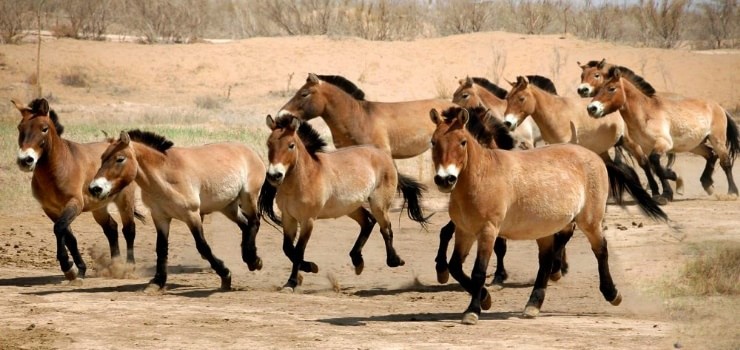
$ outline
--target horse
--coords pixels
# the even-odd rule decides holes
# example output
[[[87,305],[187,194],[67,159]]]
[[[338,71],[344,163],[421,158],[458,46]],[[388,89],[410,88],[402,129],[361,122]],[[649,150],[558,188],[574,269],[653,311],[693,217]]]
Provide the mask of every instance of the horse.
[[[168,236],[172,218],[185,222],[194,239],[197,250],[221,278],[221,290],[231,290],[231,273],[221,260],[214,255],[204,236],[203,227],[203,216],[213,212],[221,212],[238,226],[242,232],[241,254],[250,271],[262,269],[262,261],[257,252],[255,241],[260,225],[260,217],[257,205],[258,194],[265,179],[265,167],[258,154],[243,144],[235,143],[217,143],[193,147],[173,147],[173,143],[160,134],[138,130],[121,131],[118,139],[109,139],[109,144],[101,156],[102,163],[93,181],[89,182],[88,191],[97,198],[107,198],[114,195],[134,181],[141,189],[142,201],[150,210],[157,234],[156,246],[157,260],[156,272],[147,289],[152,290],[164,290],[167,278]]]
[[[609,68],[605,82],[586,109],[593,118],[601,118],[617,110],[625,122],[630,132],[645,151],[650,154],[649,159],[662,183],[665,195],[672,200],[672,193],[667,183],[672,174],[660,164],[660,157],[669,152],[690,152],[700,155],[706,159],[706,164],[700,180],[705,191],[710,195],[714,192],[712,174],[718,158],[727,178],[729,195],[738,195],[738,189],[733,179],[732,168],[735,159],[740,152],[740,135],[737,125],[727,111],[715,102],[702,99],[688,98],[665,98],[657,95],[652,86],[641,77],[634,74],[623,75],[621,67]]]
[[[488,108],[493,116],[502,121],[505,115],[507,91],[486,79],[481,77],[468,77],[459,80],[459,86],[453,94],[452,102],[464,108],[469,109],[481,106]],[[527,149],[534,148],[537,141],[542,139],[538,128],[531,118],[526,118],[511,135],[518,141],[518,147],[522,149]]]
[[[361,231],[349,255],[358,275],[363,271],[364,264],[362,249],[377,221],[385,243],[387,258],[386,262],[389,267],[397,267],[405,264],[393,247],[393,233],[389,216],[389,210],[397,189],[401,191],[409,206],[408,214],[411,219],[424,225],[427,221],[419,205],[423,186],[405,176],[398,174],[392,158],[386,151],[371,145],[341,148],[331,152],[325,152],[326,143],[312,127],[295,116],[285,114],[274,120],[269,114],[265,121],[271,132],[267,142],[269,163],[266,182],[259,199],[260,212],[274,222],[283,225],[283,251],[292,263],[292,270],[283,290],[292,292],[299,283],[298,271],[317,273],[319,268],[314,262],[304,260],[304,254],[316,220],[348,216],[360,225]],[[272,203],[276,203],[282,214],[282,219],[276,215]],[[300,225],[300,232],[295,246],[296,233]],[[362,206],[367,201],[370,211]]]
[[[621,204],[622,191],[626,189],[635,199],[645,214],[656,219],[667,220],[667,216],[633,176],[610,163],[603,162],[597,154],[579,145],[558,144],[517,152],[484,148],[466,129],[469,115],[464,110],[451,118],[442,118],[432,113],[431,119],[437,126],[431,141],[433,162],[437,172],[433,180],[441,192],[450,193],[449,214],[456,227],[454,250],[449,262],[450,273],[472,297],[462,319],[462,324],[476,324],[482,309],[491,309],[491,294],[484,288],[485,276],[494,240],[500,235],[509,239],[536,239],[539,247],[539,269],[531,295],[524,311],[524,316],[533,317],[538,315],[544,299],[548,276],[551,272],[554,254],[555,238],[554,233],[574,223],[587,235],[598,264],[601,294],[613,305],[620,305],[622,298],[609,273],[607,243],[602,233],[602,225],[609,193]],[[477,242],[477,254],[471,276],[467,276],[461,268],[474,242]]]
[[[57,257],[61,270],[67,280],[74,281],[85,276],[87,267],[79,251],[77,240],[70,227],[73,221],[83,212],[92,212],[94,220],[100,225],[109,243],[111,258],[117,258],[121,255],[118,243],[118,225],[109,212],[108,205],[113,202],[118,210],[123,225],[122,232],[126,242],[128,264],[135,265],[134,244],[136,233],[135,218],[143,221],[144,217],[135,210],[135,186],[123,187],[118,195],[101,200],[87,194],[86,185],[93,177],[100,162],[99,157],[105,149],[105,143],[77,143],[62,137],[64,129],[55,111],[49,107],[48,101],[44,99],[35,99],[25,106],[13,100],[11,101],[23,117],[19,124],[17,163],[20,170],[33,173],[31,184],[33,196],[39,203],[46,216],[54,222],[53,231],[56,237]],[[74,263],[69,262],[68,248]]]
[[[469,116],[469,120],[465,126],[481,145],[487,148],[496,149],[510,150],[515,148],[516,141],[502,121],[493,115],[486,108],[479,106],[465,110]],[[440,231],[440,242],[437,255],[435,259],[438,283],[446,283],[449,278],[449,271],[446,253],[455,230],[454,222],[450,221]],[[572,235],[572,230],[563,230],[557,234],[556,240],[562,247],[562,251],[556,254],[550,280],[557,281],[563,275],[567,274],[568,268],[564,246]],[[497,237],[494,243],[494,250],[497,260],[496,270],[493,275],[492,284],[501,288],[503,283],[508,277],[504,264],[504,258],[507,248],[507,241],[502,237]],[[451,118],[462,112],[463,107],[453,107],[441,112],[442,117]],[[429,114],[434,118],[439,118],[439,113],[436,109],[432,109]]]
[[[364,92],[353,83],[342,76],[334,75],[317,75],[310,72],[305,83],[296,93],[278,112],[278,117],[285,115],[292,115],[306,121],[320,116],[329,127],[334,145],[339,148],[357,145],[373,145],[388,152],[395,159],[405,159],[419,155],[429,149],[429,139],[434,129],[427,119],[428,112],[431,108],[444,109],[454,106],[449,100],[433,99],[399,102],[378,102],[365,100]]]

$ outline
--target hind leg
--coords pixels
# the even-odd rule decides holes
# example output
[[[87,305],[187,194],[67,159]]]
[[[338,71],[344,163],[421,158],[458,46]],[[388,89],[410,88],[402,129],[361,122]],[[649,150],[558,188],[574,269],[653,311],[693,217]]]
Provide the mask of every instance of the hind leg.
[[[673,201],[673,191],[668,181],[669,180],[677,181],[678,179],[676,174],[672,170],[666,169],[660,164],[661,153],[655,151],[649,155],[649,160],[659,179],[663,188],[663,192],[658,200],[659,203],[665,204],[670,201]]]
[[[310,218],[300,224],[300,233],[295,247],[293,247],[292,240],[287,233],[284,237],[284,251],[291,250],[285,246],[289,245],[292,250],[292,256],[290,257],[293,264],[289,279],[284,286],[284,290],[293,291],[299,283],[299,270],[305,272],[318,273],[318,267],[314,262],[304,261],[305,249],[312,233],[313,225],[313,218]],[[286,222],[284,217],[284,226]],[[293,238],[295,234],[293,233]]]
[[[369,211],[361,207],[355,211],[347,215],[357,222],[361,226],[361,230],[353,247],[349,255],[350,255],[356,274],[360,275],[364,268],[364,260],[362,256],[362,250],[375,225],[376,221],[372,216]]]
[[[387,208],[383,209],[376,207],[371,203],[373,214],[379,225],[381,234],[384,240],[387,257],[387,265],[390,267],[396,267],[405,265],[404,260],[399,257],[393,245],[393,233],[390,220],[388,216]]]
[[[157,235],[156,244],[156,251],[157,259],[155,276],[149,282],[150,286],[159,289],[163,289],[166,283],[167,279],[168,249],[168,238],[171,218],[156,215],[155,213],[152,213],[152,219],[154,223]]]
[[[701,156],[705,158],[706,162],[705,167],[701,175],[700,180],[703,188],[707,194],[712,195],[714,190],[713,181],[713,174],[714,170],[718,157],[716,153],[710,147],[705,144],[701,144],[695,148],[690,152]]]
[[[492,248],[497,232],[495,228],[489,227],[477,236],[477,252],[476,259],[470,278],[463,271],[463,263],[476,239],[476,235],[458,230],[455,236],[455,247],[449,263],[449,268],[451,274],[471,296],[471,301],[464,314],[462,321],[463,324],[476,324],[482,309],[486,310],[490,309],[492,303],[490,294],[484,286],[486,272],[492,251]]]
[[[578,225],[587,237],[591,246],[593,252],[597,260],[600,284],[599,288],[605,299],[615,306],[620,304],[622,300],[621,295],[615,286],[609,271],[608,258],[607,242],[606,238],[602,236],[601,220],[586,221],[589,219],[581,219],[588,216],[583,214],[578,220]]]
[[[116,201],[116,205],[118,209],[122,224],[122,232],[126,243],[127,253],[126,260],[128,264],[135,265],[134,243],[136,235],[135,212],[134,204],[135,190],[127,188],[123,191],[129,191],[124,195],[122,194]]]
[[[256,235],[259,228],[259,214],[253,209],[248,212],[242,212],[237,202],[233,202],[221,211],[225,216],[238,225],[242,233],[241,250],[242,259],[247,265],[250,271],[260,270],[262,267],[262,259],[257,255],[256,240]]]
[[[504,257],[506,253],[507,249],[507,242],[505,238],[499,236],[495,239],[494,243],[493,250],[496,256],[497,262],[496,270],[495,270],[492,282],[492,284],[503,288],[503,283],[508,277],[504,264]]]
[[[71,222],[79,215],[79,211],[75,205],[69,205],[62,211],[61,215],[57,215],[45,210],[46,214],[54,223],[53,231],[55,235],[57,252],[56,256],[62,271],[67,279],[71,281],[76,279],[79,276],[84,277],[86,270],[86,266],[79,252],[76,239],[70,228]],[[68,248],[74,262],[69,261],[69,257],[67,250]]]
[[[575,223],[573,222],[559,232],[554,235],[554,254],[552,268],[550,276],[550,280],[555,281],[559,280],[564,275],[568,273],[568,266],[565,247],[567,243],[571,238],[575,229]]]
[[[553,235],[538,239],[537,240],[539,251],[538,257],[539,259],[539,268],[532,292],[524,310],[524,317],[536,317],[539,313],[545,297],[545,292],[547,287],[548,279],[553,269],[553,260],[555,255],[554,244],[555,239]]]
[[[436,258],[435,257],[437,276],[438,282],[443,284],[447,282],[449,278],[449,271],[446,253],[448,249],[449,243],[452,238],[455,231],[455,226],[453,222],[449,221],[440,231],[440,239],[438,251]]]
[[[108,212],[106,207],[92,212],[93,216],[95,220],[101,227],[108,241],[110,249],[110,254],[112,259],[118,258],[120,254],[118,239],[117,223]]]
[[[187,223],[193,237],[197,250],[204,259],[208,261],[211,267],[221,278],[221,289],[226,290],[231,290],[231,274],[229,269],[224,265],[223,261],[217,258],[213,253],[211,248],[204,237],[202,223],[200,219],[200,213],[192,213],[192,214]]]
[[[656,182],[651,169],[650,163],[642,148],[629,137],[622,137],[622,143],[623,147],[637,160],[638,164],[643,170],[647,179],[649,187],[654,197],[658,197],[660,195],[660,191],[657,182]],[[672,164],[670,157],[669,159],[669,168]]]

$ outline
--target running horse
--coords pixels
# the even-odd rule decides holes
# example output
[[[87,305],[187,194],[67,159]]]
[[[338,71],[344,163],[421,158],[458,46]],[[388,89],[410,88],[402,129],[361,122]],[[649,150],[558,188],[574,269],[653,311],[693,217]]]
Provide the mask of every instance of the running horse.
[[[581,97],[588,98],[593,98],[603,85],[605,81],[605,77],[608,73],[609,69],[617,65],[607,63],[604,58],[600,61],[591,60],[585,64],[577,62],[582,71],[581,76],[581,83],[578,87],[577,92]],[[669,152],[667,155],[667,164],[665,168],[666,177],[676,182],[676,192],[682,195],[683,189],[683,181],[681,177],[671,169],[675,161],[675,153]],[[661,195],[658,186],[651,173],[646,172],[648,183],[654,196]],[[637,162],[644,168],[650,165],[647,155],[641,152]],[[665,98],[676,99],[674,98],[682,99],[682,96],[668,92],[656,92],[656,95]],[[623,74],[629,77],[637,76],[633,71],[625,67],[619,66]],[[664,198],[672,198],[672,189],[669,187],[664,187]]]
[[[494,241],[499,235],[511,239],[536,239],[539,247],[539,268],[534,287],[524,312],[525,316],[533,317],[538,315],[544,300],[548,277],[551,272],[555,250],[555,237],[552,233],[567,227],[574,222],[585,234],[597,259],[601,293],[612,305],[619,305],[623,299],[614,284],[609,270],[607,244],[602,228],[609,192],[620,203],[625,188],[633,196],[645,214],[653,218],[667,220],[667,216],[633,176],[610,163],[603,162],[597,154],[579,145],[561,144],[516,152],[485,148],[465,129],[470,117],[463,110],[454,117],[444,118],[432,113],[431,118],[437,126],[432,138],[432,155],[436,173],[434,180],[440,192],[450,193],[449,214],[456,227],[454,251],[449,263],[450,273],[472,297],[462,319],[463,324],[476,324],[482,310],[490,309],[492,303],[490,294],[483,285]],[[463,273],[463,264],[472,247],[477,241],[477,254],[471,276]]]
[[[168,240],[170,225],[173,218],[184,222],[190,230],[199,254],[209,262],[221,279],[221,290],[231,290],[231,273],[221,260],[214,255],[204,236],[203,217],[211,212],[220,212],[236,224],[242,232],[241,254],[250,271],[262,269],[262,261],[257,254],[255,239],[260,226],[260,217],[257,204],[260,189],[265,179],[265,168],[258,154],[243,144],[232,142],[211,144],[193,147],[173,147],[173,143],[162,136],[148,131],[132,130],[121,132],[119,139],[110,139],[108,147],[101,156],[102,164],[89,184],[88,191],[97,198],[107,198],[115,195],[133,182],[139,185],[143,202],[150,210],[157,234],[156,246],[157,260],[156,272],[147,289],[162,290],[167,280]]]
[[[260,196],[260,211],[268,218],[282,226],[284,235],[283,250],[292,263],[292,270],[283,290],[292,291],[300,284],[299,271],[318,273],[318,265],[304,259],[306,246],[312,234],[315,220],[348,216],[360,225],[361,231],[350,253],[356,274],[360,274],[364,268],[362,249],[377,221],[385,243],[387,258],[386,262],[389,267],[403,266],[404,262],[395,251],[389,211],[397,190],[401,191],[409,207],[408,216],[425,226],[426,220],[419,205],[422,186],[411,179],[398,173],[392,158],[385,150],[369,145],[341,148],[331,152],[325,152],[326,143],[310,125],[291,115],[284,114],[276,119],[268,115],[265,121],[271,132],[267,142],[269,163],[267,174],[267,180]],[[277,217],[272,204],[276,203],[283,217]],[[299,226],[301,231],[294,246]],[[368,204],[369,210],[363,207],[364,202]]]
[[[618,111],[632,134],[645,152],[650,154],[649,159],[662,183],[665,195],[666,188],[670,189],[666,180],[670,177],[670,171],[662,167],[659,161],[661,156],[669,152],[690,152],[700,155],[706,159],[706,164],[700,180],[705,191],[709,194],[713,194],[713,183],[712,174],[718,158],[727,178],[729,195],[738,195],[738,189],[733,179],[732,168],[735,159],[740,152],[740,135],[737,125],[727,111],[715,102],[692,98],[666,98],[659,96],[648,82],[633,73],[622,73],[623,69],[617,66],[609,69],[604,84],[593,98],[587,109],[589,114],[595,118],[603,118],[610,113]]]
[[[77,240],[70,227],[73,221],[83,212],[92,212],[94,220],[101,226],[108,241],[112,259],[120,256],[118,241],[118,225],[109,212],[108,205],[113,202],[118,209],[123,226],[122,231],[127,247],[127,263],[135,265],[134,242],[136,233],[134,217],[143,220],[143,216],[135,211],[135,186],[128,186],[121,189],[120,193],[102,200],[88,194],[86,188],[100,164],[100,156],[106,148],[106,142],[78,143],[62,138],[64,128],[55,112],[45,99],[34,99],[27,107],[12,101],[22,116],[19,126],[17,165],[22,171],[33,172],[31,184],[33,196],[40,204],[44,212],[54,223],[53,231],[56,237],[57,259],[66,279],[71,281],[85,276],[87,267],[79,251]],[[74,264],[70,262],[67,248],[72,256]]]

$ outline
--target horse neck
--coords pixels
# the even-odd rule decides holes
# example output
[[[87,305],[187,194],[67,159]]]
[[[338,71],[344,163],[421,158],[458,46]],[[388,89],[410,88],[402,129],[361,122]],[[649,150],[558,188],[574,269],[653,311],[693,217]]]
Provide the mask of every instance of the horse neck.
[[[286,186],[297,189],[315,186],[316,182],[319,178],[317,174],[320,170],[320,163],[310,155],[303,145],[301,143],[296,161],[290,169],[281,187]]]
[[[478,189],[481,185],[481,181],[490,176],[489,170],[498,168],[497,160],[494,154],[495,150],[487,149],[479,143],[471,136],[467,144],[467,158],[465,168],[459,173],[458,188],[467,188],[463,194],[473,194],[478,193]]]
[[[146,192],[160,192],[165,186],[166,180],[163,178],[162,174],[167,162],[167,156],[143,144],[136,142],[132,142],[138,167],[135,180],[138,185]]]
[[[78,163],[72,154],[70,141],[64,139],[53,131],[49,146],[39,161],[34,172],[34,177],[51,179],[55,184],[65,178],[71,173],[78,172]]]
[[[647,117],[646,108],[649,108],[654,105],[655,100],[646,95],[626,79],[622,78],[622,91],[624,91],[624,104],[618,109],[626,124],[633,129],[645,130],[645,126]]]
[[[335,86],[328,86],[326,95],[327,101],[324,110],[320,113],[329,128],[332,135],[333,141],[337,147],[344,147],[355,144],[353,134],[359,131],[364,132],[362,125],[364,125],[363,120],[367,116],[366,107],[369,102],[357,100],[350,95]]]
[[[479,86],[476,88],[477,92],[480,99],[483,103],[485,107],[491,110],[497,118],[502,119],[504,115],[507,105],[506,100],[501,99],[489,91]]]
[[[562,143],[569,142],[573,138],[571,126],[571,120],[567,117],[567,113],[562,113],[561,110],[566,107],[566,103],[565,98],[547,92],[537,87],[530,84],[530,88],[536,101],[535,109],[531,116],[539,128],[545,142],[552,143]]]

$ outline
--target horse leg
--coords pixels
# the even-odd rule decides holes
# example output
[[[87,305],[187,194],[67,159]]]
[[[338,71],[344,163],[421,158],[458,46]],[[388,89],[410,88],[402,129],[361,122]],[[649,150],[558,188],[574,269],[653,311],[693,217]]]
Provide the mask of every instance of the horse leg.
[[[607,240],[602,234],[601,222],[600,221],[591,223],[580,221],[579,226],[587,236],[593,252],[597,260],[600,283],[600,290],[605,299],[615,306],[619,305],[622,300],[621,295],[615,286],[609,271],[608,259]]]
[[[231,290],[231,274],[229,269],[224,265],[223,261],[217,258],[213,253],[204,236],[202,222],[200,219],[201,215],[199,214],[193,214],[187,223],[194,239],[197,250],[204,259],[208,261],[211,267],[221,278],[221,290]]]
[[[380,231],[385,243],[387,258],[387,266],[392,267],[396,267],[405,265],[405,261],[399,257],[393,245],[393,233],[390,220],[386,211],[377,210],[377,208],[373,208],[373,213],[380,226]]]
[[[545,297],[545,292],[547,287],[548,279],[553,269],[553,260],[555,255],[554,244],[555,239],[553,235],[537,239],[539,251],[538,257],[539,261],[539,268],[532,292],[524,310],[524,317],[536,317],[539,313]]]
[[[456,234],[455,248],[449,264],[450,272],[453,276],[471,296],[471,301],[464,314],[462,321],[463,324],[476,324],[478,320],[481,310],[486,310],[490,309],[492,302],[490,294],[484,286],[486,273],[488,265],[492,252],[492,247],[497,233],[495,229],[487,229],[478,236],[477,243],[477,252],[476,259],[470,278],[465,274],[462,269],[463,262],[476,238],[474,234],[462,233],[458,230]]]
[[[658,202],[662,204],[666,204],[670,201],[673,201],[673,191],[670,186],[668,180],[672,180],[676,181],[677,179],[675,172],[671,171],[667,171],[660,163],[661,153],[654,151],[649,155],[649,160],[659,179],[660,179],[663,190]]]
[[[447,258],[446,254],[448,249],[449,243],[452,238],[455,231],[455,226],[453,222],[449,221],[440,231],[440,239],[438,251],[437,255],[435,259],[436,264],[437,278],[439,283],[443,284],[447,282],[449,278],[449,272]]]
[[[135,195],[135,191],[130,191],[129,196],[121,196],[119,200],[115,201],[120,215],[122,223],[122,232],[126,243],[127,253],[127,257],[126,259],[127,263],[135,267],[134,243],[136,235],[135,210],[132,199]]]
[[[238,225],[242,233],[241,250],[242,259],[247,265],[250,271],[260,270],[262,267],[262,259],[257,255],[256,240],[256,235],[259,228],[259,215],[256,211],[246,212],[243,213],[236,200],[221,211],[225,216]],[[245,217],[246,214],[249,218]]]
[[[154,287],[157,289],[163,289],[166,283],[167,279],[168,249],[168,238],[171,220],[171,218],[159,217],[155,216],[153,212],[152,218],[155,226],[157,235],[156,244],[156,249],[157,259],[155,276],[149,281],[150,287]]]
[[[573,222],[554,235],[554,244],[553,249],[554,251],[553,264],[550,276],[550,280],[555,281],[559,280],[564,275],[568,273],[568,266],[565,247],[567,243],[571,238],[575,229],[575,223]]]
[[[70,228],[71,222],[79,215],[79,211],[75,205],[69,205],[62,211],[61,215],[56,216],[46,211],[47,216],[53,220],[54,224],[53,231],[56,239],[57,253],[56,255],[61,269],[64,274],[66,279],[71,281],[76,279],[78,275],[83,276],[86,270],[86,266],[79,252],[76,240]],[[69,256],[67,252],[68,247],[75,263],[69,261]]]
[[[504,257],[506,253],[507,249],[507,242],[505,238],[498,236],[494,242],[493,250],[496,256],[497,262],[496,270],[495,270],[492,282],[493,285],[499,286],[499,289],[503,287],[503,283],[508,277],[504,264]]]
[[[299,238],[294,248],[293,246],[291,261],[293,262],[290,278],[284,286],[284,290],[293,291],[299,283],[299,278],[298,271],[318,273],[318,266],[312,262],[304,260],[305,250],[313,228],[313,219],[311,218],[301,224]],[[286,240],[288,238],[287,234],[284,238],[284,252],[286,247]],[[292,247],[292,241],[287,243]]]
[[[651,170],[650,163],[642,148],[629,137],[622,137],[622,144],[633,157],[637,160],[638,164],[643,170],[646,176],[647,182],[648,180],[648,185],[654,198],[660,195],[660,190]]]
[[[695,148],[690,151],[693,153],[702,156],[706,161],[705,167],[701,175],[700,180],[703,188],[707,194],[712,195],[714,191],[713,180],[713,174],[716,163],[719,158],[712,148],[711,148],[705,144],[701,144]]]
[[[112,259],[116,259],[120,256],[120,252],[119,248],[118,239],[117,223],[108,212],[106,207],[92,212],[94,220],[100,225],[108,241],[110,249],[110,254]]]
[[[356,275],[360,275],[364,268],[364,260],[362,254],[362,250],[368,239],[375,225],[376,221],[372,216],[369,211],[361,207],[347,215],[360,225],[361,230],[352,249],[349,254],[351,258],[352,263],[355,268]]]

